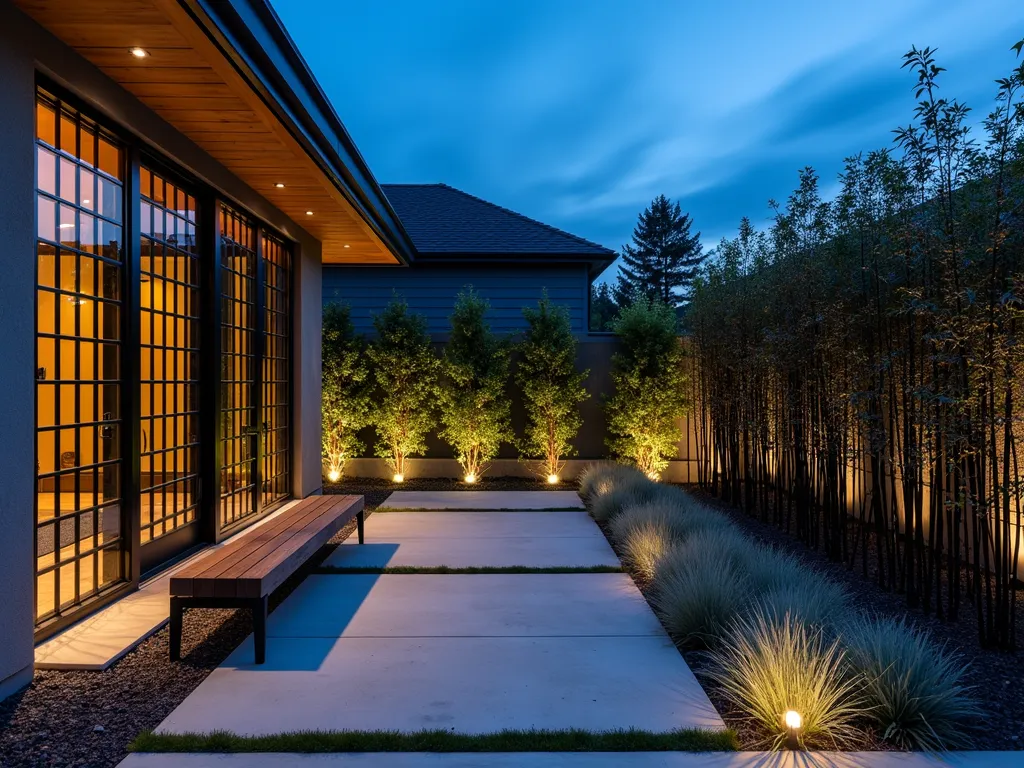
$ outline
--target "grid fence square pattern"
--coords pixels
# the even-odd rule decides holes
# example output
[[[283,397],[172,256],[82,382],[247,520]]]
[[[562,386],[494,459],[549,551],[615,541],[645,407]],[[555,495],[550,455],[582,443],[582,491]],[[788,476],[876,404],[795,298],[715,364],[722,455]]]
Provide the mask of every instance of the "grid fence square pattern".
[[[264,276],[264,304],[262,406],[263,413],[262,504],[266,507],[288,496],[290,481],[290,321],[290,254],[283,242],[271,235],[263,234],[262,253]]]
[[[125,155],[122,145],[97,124],[41,89],[36,102],[37,227],[36,406],[37,413],[35,543],[37,624],[52,619],[126,579],[121,494],[121,359],[124,263],[123,234],[123,187]]]
[[[226,206],[221,206],[221,382],[220,395],[221,441],[221,527],[228,527],[256,513],[255,494],[255,469],[257,429],[255,395],[257,352],[256,347],[256,284],[257,272],[256,229],[244,216]]]
[[[141,204],[141,249],[140,268],[141,290],[141,393],[141,478],[140,535],[142,544],[172,532],[196,520],[198,500],[199,444],[199,403],[200,265],[197,241],[195,197],[160,174],[143,166],[140,170]]]

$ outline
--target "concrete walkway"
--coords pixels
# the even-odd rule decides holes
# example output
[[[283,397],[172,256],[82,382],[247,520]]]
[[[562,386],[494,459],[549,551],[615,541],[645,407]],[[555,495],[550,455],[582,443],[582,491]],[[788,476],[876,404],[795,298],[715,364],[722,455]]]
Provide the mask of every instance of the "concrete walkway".
[[[156,729],[163,734],[224,729],[243,734],[265,734],[308,729],[393,729],[404,731],[443,727],[466,733],[487,733],[509,728],[575,728],[602,730],[633,727],[662,732],[682,727],[721,728],[725,725],[629,577],[620,573],[586,574],[390,575],[323,574],[310,576],[268,619],[267,664],[255,666],[250,637]],[[344,544],[331,559],[331,564],[500,565],[567,565],[618,564],[601,533],[584,512],[378,512],[367,518],[366,545]]]
[[[504,768],[669,768],[1019,768],[1021,761],[1020,752],[978,752],[956,753],[935,757],[917,753],[868,752],[846,753],[778,753],[773,755],[759,752],[709,753],[648,752],[644,753],[477,753],[470,754],[398,753],[359,753],[303,755],[293,754],[186,755],[174,754],[131,755],[120,764],[120,768],[274,768],[280,766],[296,766],[302,768]]]
[[[581,499],[575,491],[462,491],[458,492],[404,491],[393,492],[379,508],[386,510],[400,509],[409,510],[543,510],[585,509]]]

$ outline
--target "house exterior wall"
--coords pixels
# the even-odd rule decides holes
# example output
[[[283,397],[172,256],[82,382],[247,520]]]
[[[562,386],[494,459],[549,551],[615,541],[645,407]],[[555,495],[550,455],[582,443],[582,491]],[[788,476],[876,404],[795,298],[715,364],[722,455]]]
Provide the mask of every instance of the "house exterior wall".
[[[35,381],[32,363],[35,347],[35,100],[37,72],[67,90],[107,122],[132,132],[166,158],[237,206],[255,215],[293,241],[293,350],[292,479],[294,496],[303,496],[320,490],[320,395],[321,251],[319,242],[112,80],[9,3],[0,2],[0,162],[4,178],[0,188],[0,328],[0,358],[17,363],[0,367],[0,435],[0,532],[0,700],[32,679],[34,616],[33,512],[34,502]]]
[[[490,302],[488,318],[494,331],[499,334],[513,334],[525,329],[522,307],[536,304],[546,290],[551,300],[568,308],[573,331],[578,337],[586,334],[588,325],[589,285],[587,266],[580,264],[555,264],[551,265],[523,264],[497,265],[480,263],[459,265],[421,263],[410,267],[325,267],[323,271],[323,301],[344,303],[351,307],[353,324],[358,332],[371,335],[373,314],[380,311],[396,294],[407,301],[411,310],[426,317],[430,334],[436,339],[443,339],[448,335],[449,319],[458,293],[467,285],[472,285],[478,293]]]

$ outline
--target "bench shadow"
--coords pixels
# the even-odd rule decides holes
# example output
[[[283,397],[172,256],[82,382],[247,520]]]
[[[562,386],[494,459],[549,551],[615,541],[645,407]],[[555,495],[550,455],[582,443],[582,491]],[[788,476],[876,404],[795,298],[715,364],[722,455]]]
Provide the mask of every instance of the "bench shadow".
[[[306,578],[279,602],[269,615],[267,627],[267,648],[265,664],[254,664],[253,636],[249,635],[223,663],[222,667],[259,671],[317,671],[365,602],[382,574],[307,574]],[[338,547],[335,551],[352,550],[352,556],[344,558],[342,565],[354,567],[386,567],[400,547],[397,543],[367,543],[362,545]]]

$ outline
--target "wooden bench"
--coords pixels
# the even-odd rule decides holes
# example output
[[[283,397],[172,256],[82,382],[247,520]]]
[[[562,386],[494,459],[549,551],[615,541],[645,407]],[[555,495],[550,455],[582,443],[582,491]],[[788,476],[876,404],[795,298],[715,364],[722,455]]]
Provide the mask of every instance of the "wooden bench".
[[[175,661],[180,658],[183,608],[250,608],[252,612],[256,663],[261,665],[265,660],[267,608],[269,595],[349,522],[356,517],[359,543],[364,542],[364,498],[359,496],[322,495],[304,499],[254,530],[173,574],[170,580],[170,657]]]

